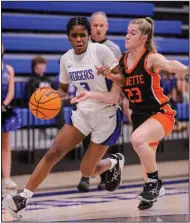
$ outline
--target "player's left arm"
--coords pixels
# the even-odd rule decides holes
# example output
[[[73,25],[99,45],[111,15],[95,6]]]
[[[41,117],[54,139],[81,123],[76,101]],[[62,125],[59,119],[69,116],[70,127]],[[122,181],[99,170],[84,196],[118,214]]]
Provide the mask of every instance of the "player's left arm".
[[[167,71],[171,73],[178,73],[182,75],[186,75],[189,74],[189,67],[183,64],[176,60],[170,60],[166,59],[163,55],[156,53],[157,54],[152,54],[148,56],[147,61],[147,67],[149,70],[152,66],[155,70],[163,70]]]
[[[98,101],[102,103],[111,104],[117,104],[121,98],[122,88],[119,86],[114,82],[113,81],[111,90],[110,92],[106,92],[102,93],[101,92],[85,91],[80,91],[77,95],[76,97],[72,98],[71,102],[72,104],[75,103],[89,99],[93,99]]]

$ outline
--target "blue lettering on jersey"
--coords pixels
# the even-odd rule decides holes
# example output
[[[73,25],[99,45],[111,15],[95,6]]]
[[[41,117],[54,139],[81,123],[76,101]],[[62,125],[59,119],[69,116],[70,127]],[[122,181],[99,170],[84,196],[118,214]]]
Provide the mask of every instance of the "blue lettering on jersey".
[[[84,70],[69,72],[69,77],[71,81],[86,80],[94,79],[94,75],[92,69],[87,69],[89,70]]]

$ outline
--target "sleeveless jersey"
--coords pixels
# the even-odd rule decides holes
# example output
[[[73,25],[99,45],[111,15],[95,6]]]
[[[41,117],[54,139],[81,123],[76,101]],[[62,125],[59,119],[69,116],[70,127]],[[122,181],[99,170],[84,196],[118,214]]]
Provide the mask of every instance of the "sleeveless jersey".
[[[111,88],[111,82],[107,79],[101,75],[97,75],[96,67],[101,67],[105,65],[109,66],[111,70],[118,65],[118,61],[110,50],[105,46],[101,44],[97,43],[90,43],[89,41],[87,49],[84,53],[80,55],[76,55],[73,49],[70,50],[65,54],[61,57],[60,67],[63,66],[60,73],[60,82],[65,84],[67,83],[71,83],[75,86],[77,90],[76,95],[79,90],[85,90],[99,92],[108,92]],[[99,102],[95,100],[91,99],[87,99],[87,100],[79,102],[76,107],[88,111],[100,110],[104,108],[109,106],[109,104]]]
[[[125,82],[124,91],[125,96],[129,99],[129,106],[133,113],[156,112],[158,112],[162,106],[163,106],[169,102],[169,98],[163,94],[163,88],[160,87],[160,81],[161,77],[160,77],[159,73],[151,73],[146,66],[146,58],[151,52],[145,49],[144,50],[138,61],[129,69],[127,67],[127,57],[128,53],[122,56],[120,60],[120,65],[121,67],[126,80]]]

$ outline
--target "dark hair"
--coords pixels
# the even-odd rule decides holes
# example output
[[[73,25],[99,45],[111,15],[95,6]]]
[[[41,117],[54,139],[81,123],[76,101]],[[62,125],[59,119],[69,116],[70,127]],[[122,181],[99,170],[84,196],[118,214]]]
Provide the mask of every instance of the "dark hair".
[[[91,27],[90,23],[86,17],[74,17],[70,19],[67,25],[67,35],[69,35],[69,33],[73,26],[80,25],[84,26],[87,30],[88,32],[89,37],[91,34]]]
[[[47,64],[47,62],[45,58],[45,57],[38,55],[40,56],[36,56],[32,58],[31,67],[32,72],[34,72],[34,67],[38,64]]]

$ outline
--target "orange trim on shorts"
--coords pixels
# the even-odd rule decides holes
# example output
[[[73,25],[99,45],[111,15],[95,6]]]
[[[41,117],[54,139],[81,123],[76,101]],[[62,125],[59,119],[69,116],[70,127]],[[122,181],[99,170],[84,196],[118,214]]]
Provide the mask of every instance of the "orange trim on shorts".
[[[168,136],[172,131],[174,127],[175,120],[174,115],[176,114],[169,114],[165,113],[165,114],[159,112],[159,113],[156,114],[150,117],[151,118],[153,118],[160,122],[160,123],[163,127],[165,131],[165,136]]]
[[[149,143],[149,146],[158,146],[159,142],[152,142],[154,143]]]

